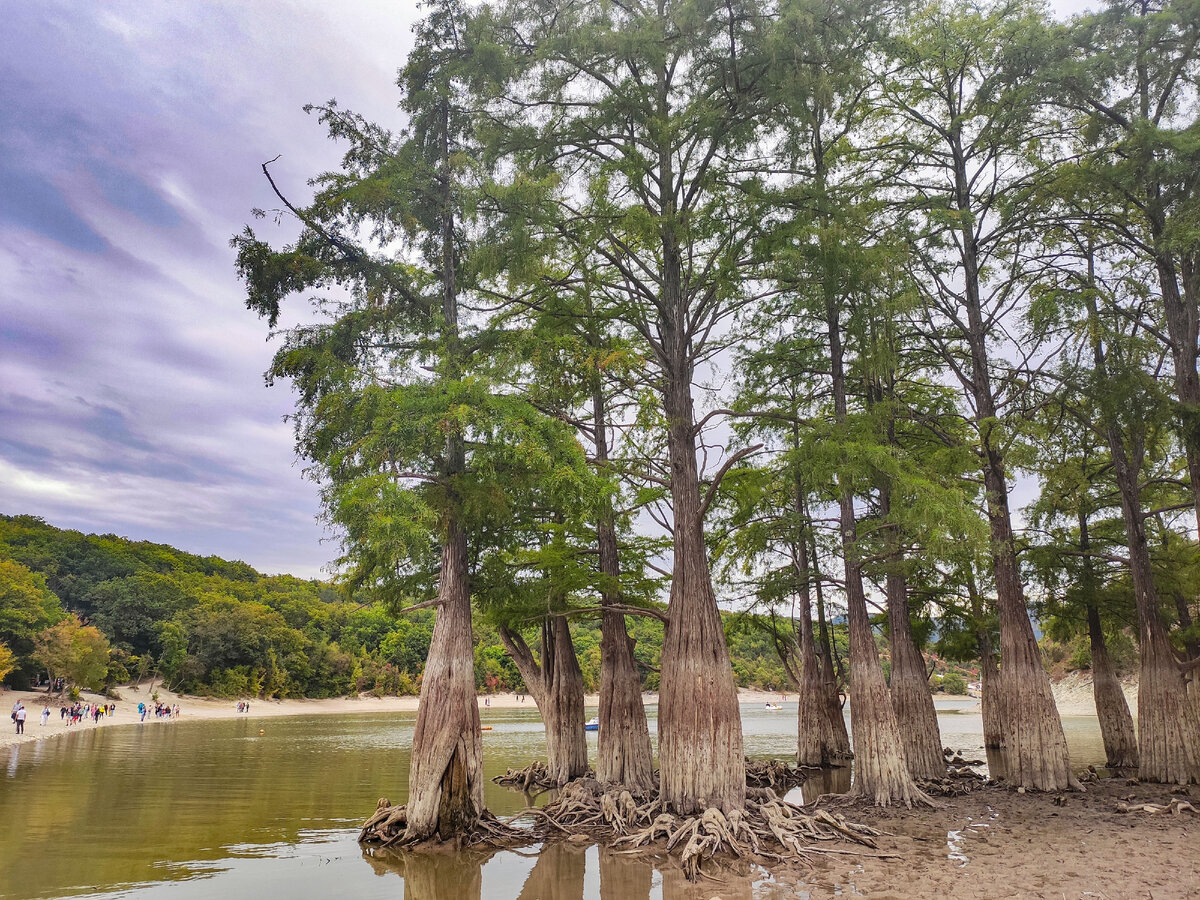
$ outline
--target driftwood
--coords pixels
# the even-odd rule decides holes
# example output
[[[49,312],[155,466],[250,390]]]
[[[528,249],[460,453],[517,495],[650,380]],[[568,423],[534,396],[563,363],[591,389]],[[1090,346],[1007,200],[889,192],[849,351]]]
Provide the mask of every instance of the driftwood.
[[[1193,804],[1174,796],[1168,804],[1158,804],[1146,802],[1136,802],[1116,801],[1114,807],[1117,812],[1126,813],[1142,812],[1154,814],[1170,813],[1177,816],[1185,812],[1194,815],[1200,815],[1200,811]]]

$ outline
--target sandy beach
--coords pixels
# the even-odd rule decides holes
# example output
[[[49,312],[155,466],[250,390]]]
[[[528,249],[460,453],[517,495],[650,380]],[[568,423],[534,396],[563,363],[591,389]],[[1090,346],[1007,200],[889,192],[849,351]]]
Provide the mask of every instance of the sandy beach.
[[[170,725],[174,721],[192,721],[217,719],[392,712],[415,712],[418,707],[418,696],[387,696],[381,698],[366,694],[351,698],[265,700],[251,699],[249,713],[238,713],[237,700],[206,698],[175,693],[155,684],[160,702],[181,707],[180,719],[158,719],[147,715],[145,725]],[[118,689],[120,700],[106,701],[103,695],[83,692],[82,703],[116,702],[116,715],[101,718],[97,725],[89,720],[77,726],[69,726],[60,718],[59,709],[66,702],[64,698],[47,696],[44,692],[0,690],[0,707],[7,713],[18,700],[24,703],[28,715],[24,735],[17,735],[11,721],[0,732],[0,747],[56,737],[73,729],[130,725],[139,723],[138,702],[151,702],[149,683],[136,687],[126,685]],[[1054,685],[1057,704],[1061,715],[1080,716],[1095,715],[1090,678],[1076,674]],[[479,707],[536,709],[531,696],[511,693],[478,696]],[[739,701],[748,705],[797,699],[795,694],[739,689]],[[1136,683],[1126,686],[1132,711],[1136,716]],[[657,692],[645,692],[642,697],[647,705],[658,704]],[[41,711],[48,704],[52,713],[46,726],[41,725]],[[598,694],[585,695],[586,707],[598,707]],[[977,706],[979,701],[957,696],[962,703]],[[971,706],[965,705],[963,711],[972,712]]]
[[[415,712],[418,707],[418,696],[388,696],[380,698],[367,694],[355,698],[251,700],[249,712],[237,712],[237,700],[206,698],[176,694],[156,684],[159,701],[172,706],[178,704],[181,711],[178,719],[158,719],[151,715],[146,716],[144,725],[169,726],[174,722],[221,719],[391,712]],[[137,724],[140,719],[137,708],[139,702],[150,702],[150,685],[145,684],[138,688],[124,686],[118,689],[119,700],[106,700],[102,695],[84,692],[80,700],[85,703],[115,702],[117,708],[113,716],[101,718],[96,725],[89,718],[79,725],[69,727],[60,716],[59,708],[67,702],[61,697],[48,697],[44,692],[0,690],[0,707],[7,713],[18,700],[23,702],[27,711],[25,734],[17,735],[13,724],[7,720],[0,735],[0,747],[52,738],[74,730]],[[529,694],[498,693],[478,696],[479,708],[537,708]],[[780,700],[782,695],[774,692],[742,691],[738,694],[743,703],[761,703]],[[657,693],[648,692],[643,695],[647,706],[658,703]],[[598,707],[598,695],[590,694],[585,697],[587,707]],[[51,712],[49,723],[41,725],[41,712],[48,704]]]

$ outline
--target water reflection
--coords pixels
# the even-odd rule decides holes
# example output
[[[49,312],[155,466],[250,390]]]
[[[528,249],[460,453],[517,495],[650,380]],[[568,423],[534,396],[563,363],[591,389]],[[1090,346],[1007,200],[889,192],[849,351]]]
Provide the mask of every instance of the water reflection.
[[[444,900],[451,897],[466,900],[481,900],[483,879],[482,866],[496,855],[494,850],[436,848],[419,852],[395,851],[375,848],[364,850],[363,857],[377,875],[400,874],[404,884],[404,900]]]
[[[586,867],[586,848],[569,841],[557,841],[545,844],[538,855],[536,863],[523,884],[518,900],[554,900],[558,898],[571,900],[584,897],[584,883]],[[637,894],[630,900],[638,900]]]
[[[404,881],[404,900],[474,900],[515,896],[517,900],[585,900],[599,896],[599,900],[709,900],[716,895],[725,900],[753,900],[754,882],[750,874],[726,871],[710,872],[698,883],[689,883],[675,861],[652,855],[633,855],[610,848],[564,840],[545,843],[536,851],[465,851],[459,852],[374,850],[362,855],[376,875],[398,874]],[[518,862],[532,860],[522,879]]]

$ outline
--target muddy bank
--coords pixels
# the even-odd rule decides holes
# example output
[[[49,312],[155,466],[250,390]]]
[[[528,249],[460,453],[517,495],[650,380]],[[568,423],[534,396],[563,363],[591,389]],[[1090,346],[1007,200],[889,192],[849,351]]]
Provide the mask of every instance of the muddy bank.
[[[935,810],[876,809],[860,806],[836,807],[849,818],[891,833],[879,840],[879,853],[901,855],[902,860],[850,856],[825,858],[812,871],[778,870],[778,884],[796,892],[793,896],[818,900],[832,896],[904,900],[941,897],[968,900],[991,898],[1052,898],[1056,900],[1143,898],[1179,900],[1200,897],[1200,816],[1117,812],[1117,802],[1167,804],[1176,796],[1200,806],[1200,790],[1192,786],[1192,796],[1175,794],[1159,785],[1129,785],[1121,779],[1088,786],[1086,794],[1019,794],[1004,788],[986,788],[964,796],[943,800],[943,807]]]

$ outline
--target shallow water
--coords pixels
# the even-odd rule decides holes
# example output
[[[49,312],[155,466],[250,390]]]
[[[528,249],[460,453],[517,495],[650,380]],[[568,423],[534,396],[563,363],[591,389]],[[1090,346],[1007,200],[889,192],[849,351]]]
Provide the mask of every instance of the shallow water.
[[[0,897],[22,900],[67,896],[126,897],[141,900],[283,896],[299,900],[337,895],[435,900],[464,897],[629,900],[691,897],[692,891],[671,865],[617,855],[594,846],[554,845],[540,854],[531,851],[388,858],[365,855],[355,842],[358,826],[382,795],[404,802],[414,713],[391,713],[192,722],[81,730],[56,739],[10,748],[0,778]],[[489,778],[544,756],[542,726],[535,710],[483,709],[485,776]],[[795,703],[775,713],[744,704],[742,708],[748,756],[784,758],[795,752]],[[972,701],[938,701],[944,745],[982,759],[982,724]],[[1064,725],[1075,764],[1104,762],[1095,718],[1065,718]],[[526,796],[487,782],[486,805],[500,816],[527,806]],[[762,871],[750,870],[724,885],[719,895],[750,897],[769,890]],[[848,788],[848,769],[815,776],[802,793],[807,797]],[[588,733],[594,758],[596,734]]]

